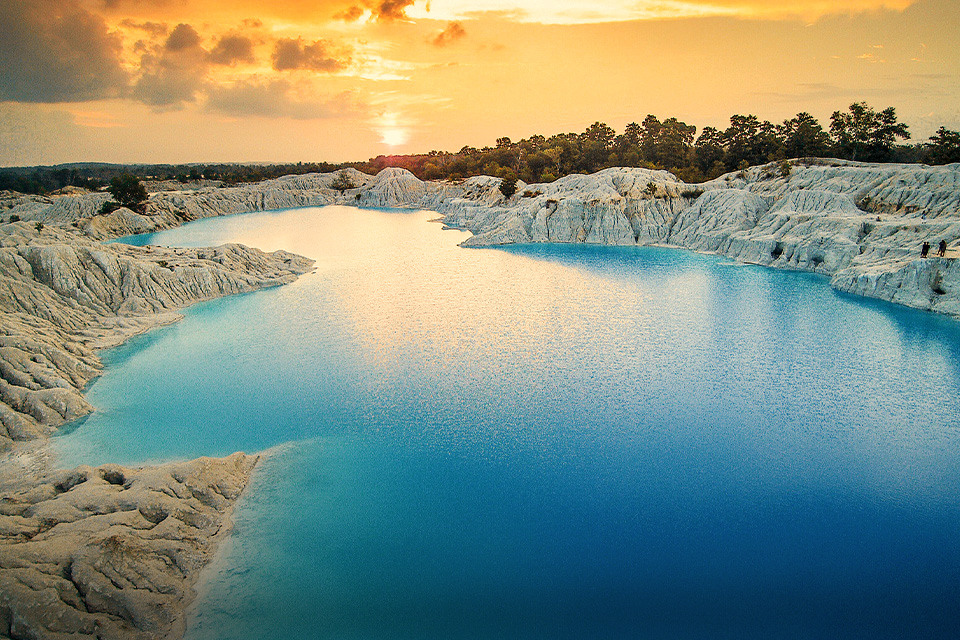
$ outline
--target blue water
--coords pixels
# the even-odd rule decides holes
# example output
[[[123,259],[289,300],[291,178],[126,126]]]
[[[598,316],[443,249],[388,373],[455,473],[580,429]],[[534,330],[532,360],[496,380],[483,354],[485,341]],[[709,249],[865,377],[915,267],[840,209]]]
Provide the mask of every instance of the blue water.
[[[270,449],[235,515],[236,531],[202,581],[187,633],[188,639],[282,639],[957,638],[960,631],[960,322],[835,293],[821,277],[732,264],[720,258],[667,249],[562,246],[462,249],[463,234],[427,222],[431,214],[328,207],[205,220],[137,240],[185,247],[238,241],[269,250],[284,248],[317,259],[317,271],[291,285],[197,305],[181,321],[105,353],[106,372],[88,391],[97,412],[55,441],[63,463],[142,462]]]

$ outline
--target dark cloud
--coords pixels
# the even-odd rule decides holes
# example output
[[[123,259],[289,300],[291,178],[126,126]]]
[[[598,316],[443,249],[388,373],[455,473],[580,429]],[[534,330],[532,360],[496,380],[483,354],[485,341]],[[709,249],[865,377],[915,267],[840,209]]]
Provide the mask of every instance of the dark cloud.
[[[381,21],[406,20],[405,9],[414,4],[414,0],[382,0],[374,8],[373,12],[377,19]]]
[[[128,82],[128,76],[120,64],[121,44],[119,37],[109,31],[103,19],[85,10],[73,0],[0,0],[0,101],[45,103],[85,101],[122,96]]]
[[[222,37],[213,48],[210,52],[209,60],[215,64],[224,65],[231,65],[241,62],[246,62],[251,63],[255,61],[255,57],[253,51],[253,42],[251,38],[242,35],[235,34]]]
[[[262,81],[258,79],[250,79],[233,85],[211,88],[208,94],[207,109],[235,117],[284,117],[296,119],[321,119],[356,113],[364,110],[349,93],[322,100],[298,98],[296,86],[285,80]]]
[[[350,64],[349,51],[340,51],[328,41],[321,39],[307,45],[301,38],[295,39],[284,38],[276,41],[272,57],[273,68],[278,71],[303,69],[310,70],[331,72],[341,70]]]
[[[362,7],[354,5],[343,11],[334,15],[335,19],[351,22],[355,21],[363,15],[364,11]]]
[[[146,73],[139,78],[133,89],[132,96],[139,101],[162,110],[181,108],[185,103],[195,102],[197,94],[203,85],[204,74],[193,73],[180,69],[169,69],[163,68],[158,71]]]
[[[172,31],[165,44],[165,49],[172,52],[182,51],[196,48],[200,46],[201,40],[200,36],[196,30],[189,24],[180,23]]]
[[[436,46],[444,46],[462,38],[466,35],[466,31],[459,22],[449,22],[445,29],[442,31],[435,37],[431,39],[431,43]]]

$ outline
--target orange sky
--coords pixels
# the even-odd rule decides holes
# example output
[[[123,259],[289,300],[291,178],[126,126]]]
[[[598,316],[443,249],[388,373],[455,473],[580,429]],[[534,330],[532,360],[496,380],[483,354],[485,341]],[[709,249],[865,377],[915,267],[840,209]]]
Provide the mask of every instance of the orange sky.
[[[941,125],[960,130],[960,15],[955,0],[415,0],[206,0],[0,0],[0,166],[80,161],[150,162],[362,160],[382,153],[412,153],[491,145],[497,137],[580,131],[598,119],[618,130],[650,113],[723,128],[732,113],[751,113],[776,122],[808,110],[826,124],[831,112],[863,99],[878,109],[893,105],[919,141]]]

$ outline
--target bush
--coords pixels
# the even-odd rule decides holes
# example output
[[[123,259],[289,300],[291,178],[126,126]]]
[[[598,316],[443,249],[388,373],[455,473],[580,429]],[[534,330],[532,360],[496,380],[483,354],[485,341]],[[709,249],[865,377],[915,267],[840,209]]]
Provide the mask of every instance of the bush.
[[[349,176],[345,171],[339,171],[330,184],[330,188],[338,191],[342,194],[347,190],[355,188],[356,186]]]
[[[104,215],[109,214],[122,207],[119,203],[112,201],[105,201],[99,210],[99,215]]]
[[[21,220],[20,216],[14,214],[10,216],[9,222],[11,223],[18,222]]]
[[[500,192],[508,199],[516,193],[517,189],[517,178],[512,176],[508,176],[501,179],[501,183],[499,187]]]
[[[36,222],[35,224],[35,228],[37,232],[41,232],[44,228],[44,224],[41,222]]]

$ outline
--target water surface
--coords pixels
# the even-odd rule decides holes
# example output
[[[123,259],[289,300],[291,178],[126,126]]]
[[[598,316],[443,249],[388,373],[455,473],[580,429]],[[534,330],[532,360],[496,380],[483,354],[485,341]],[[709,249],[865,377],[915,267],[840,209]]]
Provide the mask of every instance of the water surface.
[[[205,578],[189,624],[188,638],[475,639],[504,638],[955,638],[960,619],[960,326],[954,320],[835,293],[821,277],[732,264],[714,257],[667,249],[559,245],[460,249],[464,234],[426,222],[432,214],[330,207],[206,219],[137,241],[188,246],[241,242],[269,250],[283,248],[317,259],[317,271],[287,286],[195,305],[182,321],[105,352],[106,372],[88,392],[98,411],[55,442],[64,464],[155,461],[271,449],[236,513],[236,532]]]

